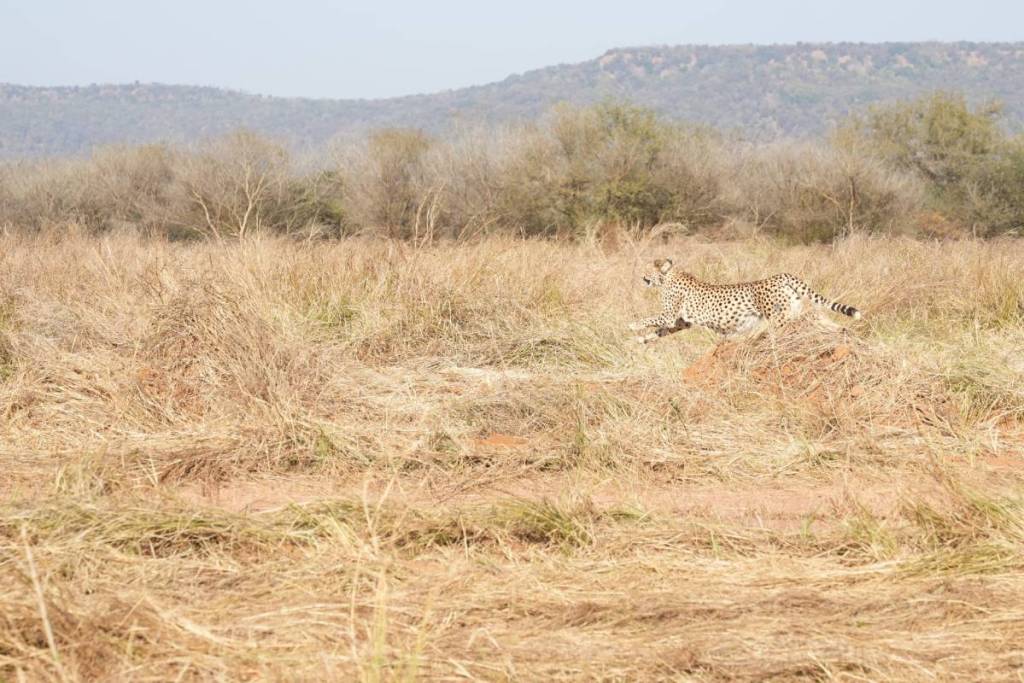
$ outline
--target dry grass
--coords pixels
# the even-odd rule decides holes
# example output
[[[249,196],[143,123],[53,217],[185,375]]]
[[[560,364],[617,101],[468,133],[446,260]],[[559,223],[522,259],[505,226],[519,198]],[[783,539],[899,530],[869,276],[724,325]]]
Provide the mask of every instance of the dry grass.
[[[714,243],[679,237],[655,244],[620,236],[613,246],[496,239],[416,249],[401,243],[355,240],[310,244],[258,238],[231,245],[145,241],[126,235],[89,238],[66,234],[0,238],[0,678],[14,680],[362,679],[605,680],[670,679],[1019,680],[1024,662],[1024,363],[1021,358],[1024,246],[1014,241],[928,243],[858,236],[829,247],[785,247],[769,241]],[[784,270],[799,273],[821,291],[866,311],[845,337],[805,321],[745,344],[715,349],[711,334],[691,330],[639,348],[624,327],[657,306],[637,281],[647,259],[663,255],[708,279],[736,281]]]

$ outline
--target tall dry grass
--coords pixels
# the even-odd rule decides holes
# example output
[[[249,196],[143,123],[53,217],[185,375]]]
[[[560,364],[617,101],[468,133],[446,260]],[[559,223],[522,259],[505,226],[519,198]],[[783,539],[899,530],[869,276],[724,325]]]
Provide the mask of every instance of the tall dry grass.
[[[6,239],[0,278],[6,351],[4,393],[8,442],[45,431],[47,450],[115,450],[126,455],[144,449],[147,462],[211,468],[228,455],[250,468],[309,465],[314,443],[327,444],[322,464],[338,468],[373,457],[367,451],[402,452],[428,463],[437,455],[429,446],[441,431],[457,440],[530,412],[556,441],[571,446],[572,416],[596,400],[598,431],[640,461],[653,457],[652,443],[631,432],[656,424],[664,446],[685,442],[685,423],[664,425],[660,411],[674,394],[679,372],[712,344],[711,334],[691,333],[688,345],[669,344],[646,354],[625,343],[624,325],[653,307],[636,283],[648,256],[669,252],[700,276],[719,281],[752,279],[778,270],[798,272],[820,290],[868,311],[871,366],[938,383],[956,367],[971,375],[972,363],[992,357],[967,383],[1010,378],[1020,320],[1020,250],[1015,242],[930,244],[906,240],[855,238],[831,248],[784,248],[771,242],[708,243],[685,238],[664,244],[635,241],[608,253],[599,245],[556,246],[544,241],[487,240],[468,245],[415,249],[401,242],[354,241],[306,244],[261,239],[232,248],[153,242],[122,234],[101,239],[52,237]],[[468,395],[434,404],[433,392],[414,392],[417,382],[457,382],[467,372],[533,390],[526,406],[504,401],[477,406]],[[586,390],[575,397],[560,380],[562,370],[650,396],[621,412]],[[743,380],[717,413],[723,431],[735,431],[734,411],[743,408]],[[408,406],[388,403],[403,386],[411,392]],[[763,425],[753,424],[764,447],[774,448]],[[900,405],[894,393],[910,386],[899,380],[884,395]],[[358,407],[341,425],[333,418],[339,410]],[[380,425],[378,411],[390,406],[389,424]],[[633,388],[637,367],[650,374]],[[794,434],[784,429],[775,436],[788,441]]]
[[[243,243],[174,242],[123,231],[94,237],[63,228],[34,235],[7,234],[0,241],[0,675],[15,680],[322,679],[905,679],[964,678],[1012,681],[1022,667],[1024,510],[1021,506],[1024,384],[1021,350],[1024,247],[1012,240],[935,242],[856,235],[827,246],[788,246],[765,238],[721,243],[670,234],[607,233],[569,243],[499,237],[418,247],[401,240],[296,241],[255,232]],[[625,324],[657,307],[638,279],[652,258],[667,255],[700,277],[729,282],[786,270],[867,314],[844,336],[806,322],[742,345],[717,348],[710,333],[688,330],[645,348],[632,344]]]

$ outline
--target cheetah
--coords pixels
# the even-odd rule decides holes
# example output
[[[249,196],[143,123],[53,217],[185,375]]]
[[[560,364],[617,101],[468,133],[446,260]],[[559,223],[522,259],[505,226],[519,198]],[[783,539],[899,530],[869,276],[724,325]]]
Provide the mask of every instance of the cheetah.
[[[661,314],[629,324],[629,330],[636,331],[654,328],[653,332],[636,338],[639,343],[649,343],[661,337],[698,325],[708,328],[727,338],[739,337],[759,330],[763,324],[791,319],[802,313],[805,299],[809,299],[818,311],[827,309],[858,319],[862,316],[856,308],[829,300],[814,291],[802,280],[790,274],[778,274],[762,280],[735,284],[713,284],[702,281],[687,273],[675,270],[671,259],[654,260],[654,271],[642,278],[647,287],[661,287]]]

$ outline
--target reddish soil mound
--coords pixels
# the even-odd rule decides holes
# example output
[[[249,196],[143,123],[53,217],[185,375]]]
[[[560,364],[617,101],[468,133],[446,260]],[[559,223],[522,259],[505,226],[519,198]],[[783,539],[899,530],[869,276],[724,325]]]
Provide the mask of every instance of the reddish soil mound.
[[[919,404],[939,406],[940,411],[953,410],[943,388],[935,385],[934,379],[920,374],[910,374],[890,353],[848,333],[822,324],[813,319],[803,318],[749,340],[722,342],[712,351],[699,359],[683,372],[683,381],[707,391],[722,392],[751,390],[789,400],[802,400],[816,406],[833,406],[840,401],[846,403],[872,403],[889,415],[911,411]]]

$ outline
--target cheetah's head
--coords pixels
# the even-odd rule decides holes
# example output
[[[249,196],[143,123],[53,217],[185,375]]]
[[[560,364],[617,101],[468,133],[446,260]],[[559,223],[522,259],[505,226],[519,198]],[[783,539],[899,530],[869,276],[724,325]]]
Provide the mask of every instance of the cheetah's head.
[[[671,270],[673,263],[671,259],[659,259],[654,261],[654,271],[643,276],[643,281],[646,286],[651,287],[658,287],[662,285],[666,276]]]

